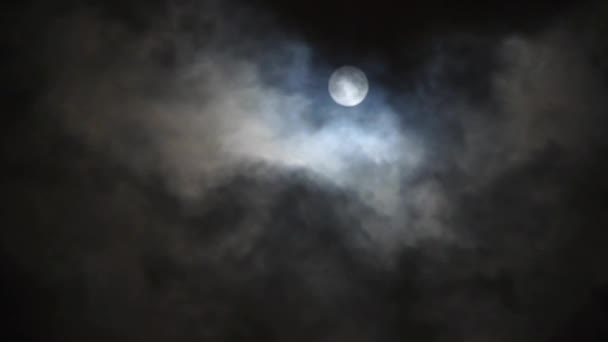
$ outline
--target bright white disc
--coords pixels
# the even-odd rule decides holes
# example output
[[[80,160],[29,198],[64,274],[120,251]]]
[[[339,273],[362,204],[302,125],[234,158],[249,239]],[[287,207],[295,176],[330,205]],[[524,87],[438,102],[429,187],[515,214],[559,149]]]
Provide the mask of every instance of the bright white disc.
[[[344,66],[334,71],[329,80],[329,92],[334,101],[340,105],[349,107],[356,106],[364,100],[368,92],[369,88],[367,77],[360,69],[352,66]]]

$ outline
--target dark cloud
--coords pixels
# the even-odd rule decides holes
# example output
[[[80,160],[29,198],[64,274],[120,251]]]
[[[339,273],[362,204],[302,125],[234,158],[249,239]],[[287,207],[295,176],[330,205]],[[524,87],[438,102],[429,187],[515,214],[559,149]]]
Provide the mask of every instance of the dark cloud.
[[[554,341],[605,338],[607,277],[605,243],[606,145],[603,136],[606,111],[606,66],[602,59],[602,7],[557,6],[532,25],[509,16],[484,33],[474,24],[431,25],[433,34],[424,32],[423,17],[375,42],[365,33],[361,40],[345,37],[352,24],[323,39],[320,34],[332,19],[323,17],[318,24],[300,24],[307,12],[296,4],[293,10],[232,2],[158,2],[144,6],[128,2],[111,5],[96,3],[12,7],[3,39],[15,53],[5,59],[6,123],[2,139],[3,188],[2,279],[6,310],[12,314],[3,333],[25,340],[92,341],[313,341],[453,341]],[[361,106],[346,111],[335,106],[327,94],[327,79],[335,64],[344,62],[347,52],[370,50],[351,59],[367,71],[371,84],[370,95]],[[421,4],[415,13],[428,13]],[[505,8],[491,6],[491,14]],[[386,25],[369,32],[384,32]]]

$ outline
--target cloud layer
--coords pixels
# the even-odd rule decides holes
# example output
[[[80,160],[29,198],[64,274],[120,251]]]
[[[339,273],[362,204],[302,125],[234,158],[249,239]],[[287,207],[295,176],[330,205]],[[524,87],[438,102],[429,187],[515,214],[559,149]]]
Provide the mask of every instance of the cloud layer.
[[[12,175],[5,188],[12,209],[2,235],[8,263],[23,271],[28,283],[40,284],[52,293],[39,296],[60,298],[59,313],[41,333],[64,340],[165,340],[390,341],[409,339],[482,341],[547,340],[563,333],[561,326],[576,312],[595,312],[588,305],[607,280],[602,268],[604,232],[597,228],[605,221],[597,201],[604,188],[601,131],[606,111],[605,82],[573,26],[555,26],[524,36],[453,35],[437,38],[437,49],[414,79],[403,76],[403,87],[381,82],[382,65],[369,64],[370,95],[359,107],[343,108],[332,103],[326,85],[333,66],[319,62],[315,44],[284,35],[270,15],[239,5],[212,3],[197,5],[183,3],[161,12],[140,13],[141,26],[92,8],[69,11],[44,24],[49,28],[23,51],[45,75],[28,114],[5,138],[4,158]],[[397,70],[391,79],[402,79]]]

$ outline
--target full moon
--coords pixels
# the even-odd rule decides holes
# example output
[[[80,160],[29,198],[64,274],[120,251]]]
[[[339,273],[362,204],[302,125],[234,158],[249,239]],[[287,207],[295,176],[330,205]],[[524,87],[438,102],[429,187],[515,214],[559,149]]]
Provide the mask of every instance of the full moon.
[[[343,66],[334,71],[329,80],[329,92],[334,101],[342,106],[351,107],[360,104],[365,98],[369,89],[368,81],[364,72],[357,68],[352,66]]]

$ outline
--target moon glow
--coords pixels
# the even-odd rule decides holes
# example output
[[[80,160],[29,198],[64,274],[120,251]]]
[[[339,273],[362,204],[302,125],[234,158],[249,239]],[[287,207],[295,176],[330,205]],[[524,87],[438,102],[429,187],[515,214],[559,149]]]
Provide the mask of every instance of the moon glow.
[[[364,72],[357,68],[352,66],[343,66],[333,72],[329,80],[329,92],[333,100],[342,106],[351,107],[358,105],[365,99],[369,90],[368,80]]]

